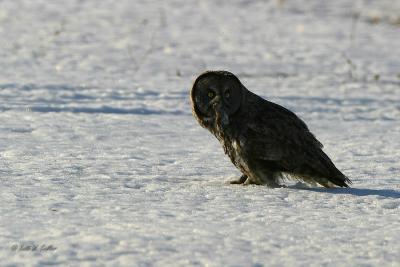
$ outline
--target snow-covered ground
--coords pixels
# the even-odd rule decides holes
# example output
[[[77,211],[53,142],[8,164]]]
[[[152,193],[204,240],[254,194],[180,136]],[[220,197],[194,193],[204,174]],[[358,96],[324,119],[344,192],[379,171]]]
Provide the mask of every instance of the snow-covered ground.
[[[7,266],[311,266],[400,266],[400,0],[370,1],[193,1],[112,1],[44,1],[0,1],[0,266]],[[264,186],[227,185],[227,181],[239,175],[214,137],[198,125],[191,114],[188,92],[195,77],[206,69],[225,69],[237,74],[247,88],[294,111],[307,122],[337,166],[354,181],[352,189],[294,188],[270,189]]]

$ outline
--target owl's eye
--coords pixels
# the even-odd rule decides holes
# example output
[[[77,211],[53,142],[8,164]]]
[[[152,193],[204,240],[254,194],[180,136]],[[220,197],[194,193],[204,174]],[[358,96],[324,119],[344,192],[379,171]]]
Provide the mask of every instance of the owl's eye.
[[[228,98],[230,97],[230,93],[229,90],[226,90],[224,94],[225,97]]]
[[[215,96],[214,92],[210,91],[208,93],[208,97],[211,98],[213,98]]]

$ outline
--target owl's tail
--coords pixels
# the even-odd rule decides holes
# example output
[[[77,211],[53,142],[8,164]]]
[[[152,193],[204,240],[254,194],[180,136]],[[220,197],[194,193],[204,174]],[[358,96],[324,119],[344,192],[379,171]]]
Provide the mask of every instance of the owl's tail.
[[[340,187],[349,187],[350,184],[352,184],[351,180],[346,176],[339,170],[325,153],[321,149],[318,157],[320,158],[316,161],[322,166],[316,170],[321,170],[315,173],[314,180],[325,187],[329,187],[328,188],[337,186]]]
[[[349,187],[349,184],[352,184],[351,180],[341,172],[335,167],[336,170],[335,173],[326,178],[333,184],[340,187]],[[329,186],[323,185],[326,187],[333,187],[329,185],[327,185]]]

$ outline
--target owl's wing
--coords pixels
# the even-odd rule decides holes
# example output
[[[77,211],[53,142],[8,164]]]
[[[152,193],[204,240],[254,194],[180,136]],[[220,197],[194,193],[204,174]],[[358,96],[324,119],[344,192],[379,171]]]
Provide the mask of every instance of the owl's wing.
[[[279,171],[302,175],[304,179],[310,179],[323,185],[329,188],[329,182],[339,186],[349,186],[345,183],[351,181],[338,170],[326,154],[322,150],[322,145],[309,130],[305,123],[292,112],[276,104],[267,101],[263,107],[261,112],[254,112],[251,120],[248,121],[245,137],[246,147],[250,157],[262,161]]]
[[[279,105],[267,101],[267,105],[264,105],[263,111],[254,112],[251,120],[247,122],[246,141],[246,146],[254,152],[253,156],[261,159],[277,161],[295,157],[305,152],[304,148],[313,149],[321,149],[322,145],[309,130],[305,123],[292,112]]]

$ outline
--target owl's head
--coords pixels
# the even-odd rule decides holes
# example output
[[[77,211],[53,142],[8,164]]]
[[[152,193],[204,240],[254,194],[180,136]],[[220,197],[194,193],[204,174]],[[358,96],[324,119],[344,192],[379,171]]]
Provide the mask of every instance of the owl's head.
[[[243,93],[242,85],[238,78],[232,73],[225,71],[207,71],[199,76],[194,83],[191,92],[191,97],[193,109],[196,114],[199,118],[208,119],[222,117],[220,118],[227,119],[238,111],[242,101]]]

